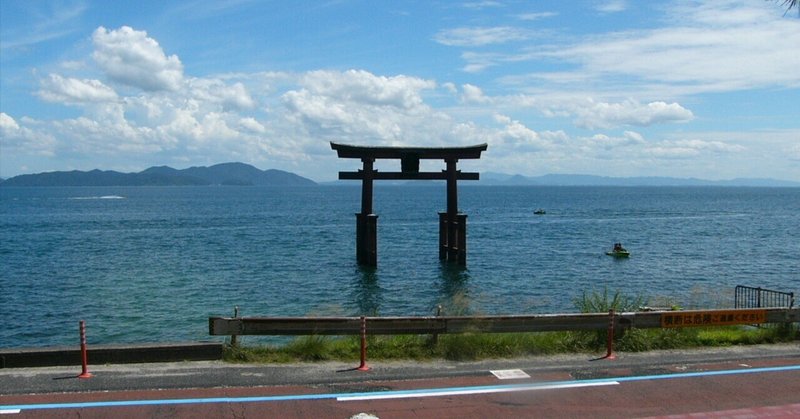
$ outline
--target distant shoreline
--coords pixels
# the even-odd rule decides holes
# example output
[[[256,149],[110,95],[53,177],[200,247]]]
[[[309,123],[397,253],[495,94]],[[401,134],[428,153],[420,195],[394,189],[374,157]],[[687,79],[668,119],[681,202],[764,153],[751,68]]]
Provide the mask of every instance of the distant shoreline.
[[[243,163],[225,163],[207,167],[193,167],[179,170],[166,166],[152,167],[137,173],[125,173],[95,169],[90,171],[60,171],[21,175],[0,181],[0,186],[49,187],[156,186],[271,186],[292,187],[326,185],[358,185],[359,182],[338,180],[317,182],[293,173],[274,169],[262,170]],[[615,177],[574,174],[549,174],[535,177],[487,172],[480,174],[480,180],[459,183],[463,185],[494,186],[604,186],[627,187],[680,187],[703,186],[730,187],[800,187],[800,182],[766,178],[738,178],[727,180],[709,180],[694,178],[656,177]],[[421,185],[442,183],[434,181],[405,181],[380,181],[377,185]]]

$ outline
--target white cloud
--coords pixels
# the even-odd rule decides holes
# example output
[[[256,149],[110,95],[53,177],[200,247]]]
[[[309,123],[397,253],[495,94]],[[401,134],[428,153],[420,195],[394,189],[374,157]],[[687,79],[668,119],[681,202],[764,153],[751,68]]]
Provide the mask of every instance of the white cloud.
[[[168,148],[169,141],[155,135],[155,130],[148,126],[136,126],[125,118],[125,104],[115,103],[94,109],[93,115],[55,121],[49,124],[48,128],[58,133],[60,145],[65,151],[83,153],[90,155],[107,155],[135,153],[139,154],[160,152]]]
[[[595,4],[595,9],[603,13],[615,13],[624,11],[627,7],[626,0],[606,0],[606,1]]]
[[[630,131],[625,131],[621,137],[613,137],[603,134],[596,134],[589,138],[588,141],[591,146],[607,150],[616,149],[622,147],[636,147],[645,145],[646,143],[642,135],[636,132]]]
[[[289,91],[283,95],[284,102],[295,125],[322,138],[345,138],[360,137],[362,141],[375,141],[386,144],[391,144],[402,140],[402,131],[399,124],[402,114],[397,112],[397,108],[380,108],[363,104],[359,106],[351,102],[339,100],[340,98],[323,95],[315,94],[307,89]]]
[[[524,21],[534,21],[543,19],[551,17],[557,16],[558,14],[554,12],[538,12],[536,13],[527,13],[518,15],[517,18]]]
[[[505,125],[509,124],[513,121],[512,120],[511,118],[505,115],[499,114],[495,114],[493,117],[496,122]]]
[[[424,103],[421,92],[434,89],[437,85],[431,81],[407,76],[381,77],[365,71],[350,70],[345,72],[323,71],[313,71],[300,76],[297,88],[288,91],[281,95],[287,118],[294,128],[316,139],[325,138],[340,141],[346,138],[354,138],[358,143],[371,142],[383,144],[398,144],[411,141],[421,134],[419,129],[423,120],[431,128],[440,124],[441,116]]]
[[[179,108],[172,110],[167,122],[158,126],[158,131],[162,137],[175,139],[176,143],[180,139],[184,140],[187,139],[195,140],[203,137],[203,132],[200,124],[191,109]]]
[[[800,65],[800,54],[796,53],[797,35],[800,31],[800,21],[793,19],[781,19],[766,12],[764,8],[740,8],[735,11],[709,10],[710,4],[703,7],[682,9],[677,16],[674,26],[659,29],[610,34],[599,40],[595,38],[574,46],[553,51],[549,55],[581,64],[582,70],[601,76],[607,74],[626,75],[653,83],[684,84],[682,90],[696,92],[737,90],[773,86],[800,86],[800,74],[796,70]]]
[[[12,117],[4,113],[0,112],[0,128],[1,129],[4,137],[19,130],[20,127]]]
[[[480,53],[468,51],[461,54],[462,58],[468,63],[461,69],[465,72],[470,73],[479,73],[490,67],[496,66],[500,64],[502,55],[497,53],[483,52]]]
[[[466,84],[462,86],[462,91],[461,100],[466,103],[487,103],[491,102],[491,99],[484,95],[483,91],[478,87],[470,84]]]
[[[611,128],[621,126],[648,126],[667,123],[679,123],[693,120],[694,116],[691,110],[685,108],[677,103],[668,103],[661,101],[657,101],[644,104],[632,99],[628,99],[621,102],[598,102],[591,98],[569,95],[532,95],[520,94],[504,96],[487,96],[480,87],[465,83],[462,87],[461,101],[466,104],[491,104],[495,109],[508,109],[531,108],[537,109],[545,116],[553,118],[558,117],[573,117],[575,126],[588,129]]]
[[[60,62],[59,66],[64,69],[73,71],[85,69],[87,66],[85,62],[83,61],[65,61],[61,63]]]
[[[684,122],[692,120],[694,117],[691,111],[684,108],[677,103],[653,102],[644,105],[632,100],[628,100],[620,103],[592,103],[588,106],[577,107],[574,111],[578,116],[575,122],[577,126],[590,129],[603,128],[608,128],[622,125],[645,126],[656,124],[674,122]]]
[[[153,39],[147,36],[147,32],[135,30],[128,26],[124,26],[116,30],[108,30],[101,26],[94,31],[92,38],[95,49],[93,57],[100,67],[112,80],[147,91],[166,90],[176,90],[180,87],[183,77],[183,65],[176,55],[166,56],[159,44]]]
[[[527,29],[504,26],[499,27],[466,27],[443,30],[434,35],[434,41],[447,46],[470,47],[483,46],[493,44],[500,44],[515,41],[520,41],[528,39],[532,37],[532,33]]]
[[[489,144],[498,155],[514,154],[521,153],[534,153],[552,148],[554,140],[561,139],[566,135],[562,132],[549,132],[541,134],[529,128],[519,121],[511,118],[505,115],[497,114],[494,117],[495,121],[503,125],[502,129],[494,131],[490,137]]]
[[[643,143],[644,141],[644,137],[640,134],[638,132],[630,131],[625,131],[624,134],[625,138],[627,138],[630,142],[635,143]]]
[[[502,7],[505,5],[499,1],[487,0],[477,1],[466,2],[462,4],[462,7],[469,9],[482,10],[480,9]]]
[[[0,148],[6,151],[17,151],[39,156],[46,156],[51,157],[55,155],[55,150],[56,142],[54,137],[46,132],[20,124],[12,117],[6,113],[0,112]],[[28,122],[32,125],[36,125],[35,121],[30,121],[24,120],[23,122]]]
[[[344,72],[326,71],[312,71],[303,75],[299,83],[312,94],[336,98],[345,101],[380,106],[389,106],[399,108],[411,109],[420,106],[423,102],[421,91],[432,89],[437,86],[434,81],[401,75],[392,77],[378,76],[364,70],[349,70]]]
[[[785,30],[754,25],[752,29],[748,27],[714,28],[677,28],[646,33],[628,33],[609,36],[607,42],[598,40],[551,54],[571,61],[582,62],[583,69],[599,76],[613,74],[633,76],[641,80],[658,83],[683,83],[696,92],[715,91],[726,91],[778,85],[795,85],[800,83],[800,75],[790,70],[800,65],[800,57],[792,51],[792,43],[780,36],[791,37],[790,33],[800,31],[800,25],[791,25],[778,22],[776,26],[786,26]]]
[[[246,91],[243,83],[224,83],[217,79],[191,79],[176,92],[144,92],[136,96],[127,96],[114,103],[88,108],[85,115],[78,118],[56,121],[43,129],[57,133],[63,149],[82,154],[98,156],[121,156],[123,152],[125,157],[135,159],[139,156],[169,153],[169,157],[160,158],[166,164],[196,156],[248,160],[262,157],[268,154],[258,149],[261,136],[269,135],[269,128],[252,116],[243,116],[242,111],[254,111],[256,102]],[[278,136],[274,141],[282,141]]]
[[[665,141],[655,146],[647,148],[647,152],[658,157],[667,158],[684,158],[697,156],[703,153],[717,154],[742,152],[746,150],[744,146],[729,144],[719,141],[689,140],[679,140],[677,141]]]
[[[56,74],[51,74],[46,78],[41,81],[42,88],[36,93],[43,99],[50,102],[61,102],[69,104],[76,103],[86,103],[116,101],[118,97],[117,93],[111,88],[98,80],[85,79],[81,80],[73,78],[65,78]]]
[[[442,84],[442,87],[449,93],[454,95],[458,93],[458,90],[455,84],[451,82],[447,82]]]
[[[556,61],[562,69],[552,72],[545,71],[524,75],[507,76],[505,81],[518,83],[525,88],[530,88],[529,80],[538,80],[537,88],[555,90],[594,90],[627,96],[672,97],[710,92],[723,92],[775,87],[796,88],[800,85],[800,55],[796,51],[800,20],[784,17],[767,5],[741,2],[680,2],[667,8],[660,27],[603,33],[600,37],[595,33],[575,42],[565,40],[548,44],[529,43],[514,52],[470,51],[462,53],[465,71],[479,72],[488,68],[524,62]],[[471,47],[477,45],[466,30],[461,36],[443,37],[450,46]],[[612,2],[602,4],[609,10],[620,9]],[[554,84],[542,86],[542,81]]]
[[[246,117],[248,118],[243,118],[239,120],[239,125],[246,130],[258,134],[262,134],[266,132],[266,128],[260,123],[252,117]]]
[[[239,138],[239,132],[231,128],[228,124],[227,120],[228,116],[220,113],[212,112],[207,114],[203,117],[201,125],[202,133],[201,138],[219,140],[227,140]]]
[[[216,79],[193,78],[188,80],[186,88],[189,90],[189,94],[200,101],[212,103],[218,103],[227,108],[247,109],[255,107],[255,102],[243,84],[238,82],[231,85],[226,85],[222,80]]]

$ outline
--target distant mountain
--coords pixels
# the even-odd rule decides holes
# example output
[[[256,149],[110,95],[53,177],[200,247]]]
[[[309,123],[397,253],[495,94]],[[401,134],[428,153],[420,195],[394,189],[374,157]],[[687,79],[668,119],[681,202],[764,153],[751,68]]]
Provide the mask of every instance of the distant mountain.
[[[0,186],[187,186],[196,185],[271,186],[292,187],[317,185],[314,181],[289,172],[272,169],[262,171],[250,165],[242,163],[224,163],[208,167],[195,167],[179,170],[166,166],[152,167],[137,173],[124,173],[113,171],[102,171],[97,169],[90,171],[70,171],[50,172],[17,176],[1,182]]]
[[[245,185],[249,184],[263,186],[302,186],[315,185],[315,182],[292,173],[273,169],[262,171],[252,166],[241,163],[224,163],[209,167],[191,167],[180,172],[185,175],[202,179],[209,180],[212,184],[229,185]]]
[[[692,178],[650,177],[612,177],[588,175],[564,174],[551,174],[535,177],[488,172],[481,174],[480,185],[531,185],[554,186],[738,186],[761,187],[800,187],[800,182],[796,182],[771,179],[758,179],[740,178],[729,180],[715,181]]]

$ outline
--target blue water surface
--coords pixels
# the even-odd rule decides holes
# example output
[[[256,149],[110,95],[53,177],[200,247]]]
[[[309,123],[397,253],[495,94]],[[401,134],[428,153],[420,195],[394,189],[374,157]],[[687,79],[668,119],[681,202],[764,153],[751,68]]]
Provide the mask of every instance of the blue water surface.
[[[355,262],[355,213],[360,210],[360,187],[356,184],[293,189],[260,187],[136,187],[0,188],[0,304],[5,322],[0,331],[0,348],[75,344],[78,320],[86,320],[90,343],[119,343],[208,340],[207,317],[232,315],[236,305],[244,316],[365,315],[431,315],[440,304],[448,314],[520,314],[576,311],[574,301],[585,292],[608,290],[647,298],[651,304],[677,304],[685,308],[731,307],[734,286],[742,284],[798,293],[800,285],[800,188],[644,187],[514,187],[459,185],[459,208],[468,215],[468,262],[465,270],[438,260],[438,214],[446,205],[444,183],[419,186],[375,186],[374,208],[378,216],[378,269],[361,269]],[[619,240],[633,253],[629,259],[614,259],[603,253]],[[532,214],[538,207],[547,210],[545,215]]]

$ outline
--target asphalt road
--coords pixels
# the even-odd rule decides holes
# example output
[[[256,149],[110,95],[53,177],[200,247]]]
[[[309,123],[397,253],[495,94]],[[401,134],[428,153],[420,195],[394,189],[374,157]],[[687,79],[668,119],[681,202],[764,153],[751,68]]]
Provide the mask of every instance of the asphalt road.
[[[721,348],[698,351],[667,351],[617,354],[617,360],[594,359],[586,354],[465,363],[451,362],[368,362],[371,371],[355,371],[358,362],[281,365],[241,365],[210,362],[89,366],[93,378],[77,379],[80,367],[0,369],[0,413],[16,418],[71,417],[277,417],[349,418],[360,414],[383,418],[406,417],[659,417],[698,415],[702,417],[800,417],[800,344]],[[525,375],[518,378],[501,379],[505,372]]]

